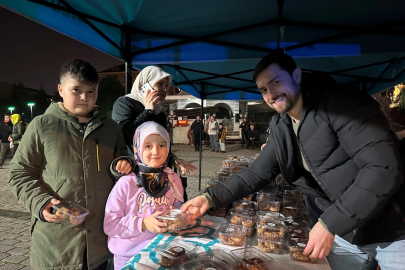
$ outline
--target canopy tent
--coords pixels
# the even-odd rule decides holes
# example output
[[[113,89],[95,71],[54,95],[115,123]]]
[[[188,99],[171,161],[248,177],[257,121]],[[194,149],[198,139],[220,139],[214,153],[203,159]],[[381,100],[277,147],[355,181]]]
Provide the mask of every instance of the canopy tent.
[[[279,47],[295,58],[299,66],[306,72],[321,71],[331,75],[338,84],[351,84],[371,94],[381,91],[405,79],[405,20],[403,16],[403,1],[364,0],[346,1],[333,0],[329,1],[316,0],[308,1],[292,0],[212,1],[167,1],[157,0],[153,1],[99,0],[95,1],[69,0],[0,0],[0,5],[122,60],[139,68],[152,64],[158,64],[174,75],[174,83],[194,96],[205,99],[262,99],[251,77],[252,69],[261,57]],[[128,68],[127,76],[131,76]]]
[[[102,0],[0,0],[0,5],[101,51],[125,61],[126,65],[126,81],[131,82],[131,65],[140,68],[151,64],[160,65],[174,76],[174,84],[200,99],[256,100],[262,98],[252,79],[252,69],[261,57],[279,48],[295,58],[298,66],[308,73],[318,72],[331,75],[338,84],[350,84],[370,94],[376,93],[405,80],[405,20],[403,14],[403,0],[386,1],[382,0],[360,0],[352,1],[330,0],[313,0],[309,1],[295,0],[253,0],[249,1],[239,0],[227,1],[205,0],[174,1],[160,0],[148,1]],[[201,155],[200,151],[200,186],[201,182]],[[132,86],[127,83],[127,92]]]

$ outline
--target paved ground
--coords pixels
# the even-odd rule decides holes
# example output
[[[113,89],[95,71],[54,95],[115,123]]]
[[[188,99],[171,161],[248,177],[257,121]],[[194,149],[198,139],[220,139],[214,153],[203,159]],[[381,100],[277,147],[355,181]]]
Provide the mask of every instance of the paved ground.
[[[6,171],[11,158],[9,158],[2,167],[6,169],[0,170],[0,264],[0,269],[32,269],[29,267],[30,245],[30,235],[29,231],[30,217],[30,213],[20,204],[12,193],[8,184],[8,177]],[[231,154],[250,156],[259,153],[259,149],[253,150],[249,150],[241,148],[240,144],[226,146],[226,153],[211,152],[211,148],[203,146],[202,171],[202,188],[207,181],[216,176],[215,172],[222,166],[221,161]],[[193,163],[198,168],[198,161],[199,153],[195,152],[193,146],[187,145],[174,145],[172,150],[177,156]],[[198,175],[194,175],[188,178],[188,186],[187,190],[190,199],[198,194]]]

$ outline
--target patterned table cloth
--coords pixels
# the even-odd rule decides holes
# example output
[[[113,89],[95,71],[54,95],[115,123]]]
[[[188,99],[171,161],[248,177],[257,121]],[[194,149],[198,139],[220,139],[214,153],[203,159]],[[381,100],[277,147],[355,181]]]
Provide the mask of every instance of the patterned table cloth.
[[[168,232],[155,236],[141,252],[130,259],[124,267],[123,270],[149,270],[156,269],[160,270],[165,268],[159,265],[159,261],[157,260],[156,253],[153,248],[164,243],[178,239],[198,245],[197,253],[205,250],[214,249],[220,249],[228,251],[240,247],[233,247],[221,244],[219,238],[217,231],[221,224],[226,222],[224,218],[214,218],[207,216],[205,216],[200,219],[197,219],[194,224],[180,231],[174,232]],[[290,260],[288,254],[277,255],[273,254],[267,254],[270,256],[276,261],[271,264],[271,269],[290,270],[331,270],[330,266],[326,258],[319,259],[317,264],[311,264],[301,263]],[[249,245],[257,247],[257,240],[255,237],[251,237],[251,241],[246,243]]]

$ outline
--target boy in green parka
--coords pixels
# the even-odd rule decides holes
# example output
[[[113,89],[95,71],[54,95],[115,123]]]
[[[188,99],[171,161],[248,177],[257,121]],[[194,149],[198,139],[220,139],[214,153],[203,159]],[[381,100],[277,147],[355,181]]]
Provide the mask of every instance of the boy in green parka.
[[[126,146],[120,127],[96,106],[99,76],[94,67],[84,60],[76,59],[68,62],[61,69],[58,90],[64,103],[52,103],[43,115],[34,118],[28,127],[20,144],[18,151],[12,160],[9,168],[10,184],[19,201],[25,205],[32,214],[31,231],[32,236],[31,251],[31,266],[35,269],[106,269],[108,259],[112,257],[107,247],[107,237],[103,231],[103,221],[106,201],[114,183],[110,174],[110,167],[113,161],[118,172],[128,174],[136,163],[127,156]],[[62,201],[73,201],[91,212],[80,225],[69,227],[60,223],[57,216],[53,214],[51,206]]]

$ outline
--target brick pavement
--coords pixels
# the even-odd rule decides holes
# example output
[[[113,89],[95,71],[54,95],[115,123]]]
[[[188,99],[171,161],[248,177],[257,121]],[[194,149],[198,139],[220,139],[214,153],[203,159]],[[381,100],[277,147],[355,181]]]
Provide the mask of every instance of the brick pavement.
[[[0,270],[26,270],[31,269],[29,265],[30,263],[30,213],[20,204],[12,193],[9,185],[6,170],[10,161],[10,156],[3,165],[4,169],[0,170],[0,265]],[[250,156],[259,153],[259,149],[253,150],[242,148],[240,144],[226,145],[226,153],[211,152],[211,148],[203,146],[202,165],[202,189],[207,181],[213,178],[221,165],[221,161],[226,158],[230,154]],[[189,145],[173,145],[172,150],[177,156],[193,163],[197,168],[198,174],[199,153],[194,151],[194,147]],[[190,198],[195,197],[198,193],[198,175],[193,175],[188,177],[188,183],[187,192]]]

